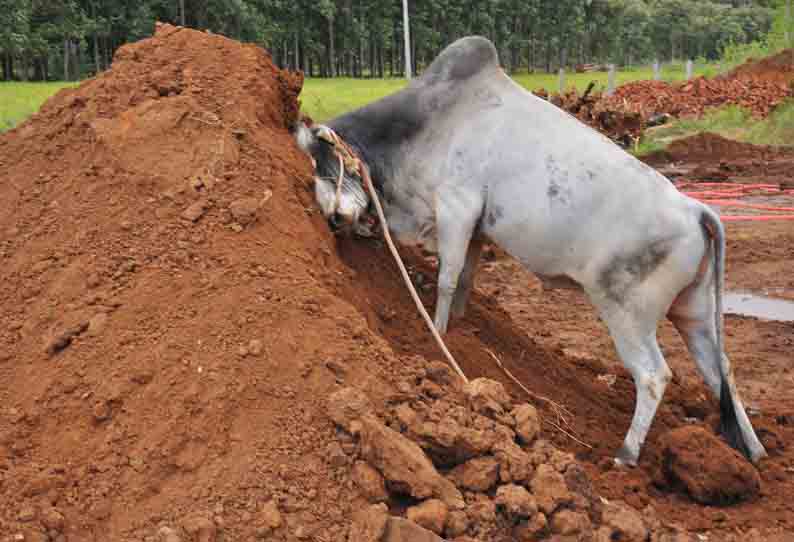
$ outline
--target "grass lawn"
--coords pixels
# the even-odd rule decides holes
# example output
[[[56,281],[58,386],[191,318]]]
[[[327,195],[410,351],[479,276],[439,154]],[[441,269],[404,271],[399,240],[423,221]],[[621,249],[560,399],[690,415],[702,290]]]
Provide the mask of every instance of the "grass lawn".
[[[302,109],[316,121],[321,122],[392,93],[402,88],[407,83],[402,79],[382,79],[372,80],[350,79],[307,79],[301,97]],[[513,76],[519,84],[532,91],[543,89],[554,92],[558,89],[559,79],[557,74],[537,73],[533,74],[519,73]],[[596,90],[604,90],[608,82],[608,74],[604,72],[579,74],[573,73],[566,74],[566,89],[574,86],[583,93],[591,81],[597,82]],[[639,69],[617,72],[617,84],[620,85],[631,81],[653,79],[652,69]],[[685,72],[683,66],[667,66],[663,72],[663,79],[669,82],[685,80]],[[716,71],[713,66],[703,66],[695,71],[695,75],[714,75]]]
[[[401,79],[307,79],[301,98],[303,110],[315,120],[321,122],[397,91],[407,83]],[[76,85],[74,83],[0,83],[0,131],[5,131],[15,126],[36,111],[46,99],[63,87]],[[531,91],[543,88],[556,92],[558,85],[558,75],[544,73],[528,74],[524,73],[515,75],[515,81]],[[566,87],[575,86],[581,93],[591,81],[596,81],[598,90],[607,86],[607,73],[596,72],[583,74],[566,74]],[[652,78],[652,72],[649,68],[618,72],[617,84],[633,81]],[[685,76],[683,66],[665,66],[663,76],[666,81],[682,80]],[[696,71],[696,75],[713,75],[713,67],[705,66]]]
[[[43,102],[62,88],[66,86],[74,86],[76,83],[21,83],[15,82],[7,83],[0,83],[0,132],[10,129],[37,111]]]

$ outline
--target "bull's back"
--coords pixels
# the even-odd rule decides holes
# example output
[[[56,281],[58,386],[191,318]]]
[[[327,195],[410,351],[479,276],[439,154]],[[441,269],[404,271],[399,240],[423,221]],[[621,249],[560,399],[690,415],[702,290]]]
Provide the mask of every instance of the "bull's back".
[[[570,274],[570,269],[583,269],[599,255],[642,245],[657,237],[668,238],[691,227],[680,211],[690,205],[668,180],[621,149],[607,138],[553,105],[525,91],[501,74],[482,82],[488,89],[484,93],[500,97],[500,106],[462,112],[469,119],[464,125],[475,140],[473,144],[460,137],[451,139],[448,168],[461,156],[461,147],[466,146],[464,163],[457,171],[476,173],[487,188],[482,227],[484,233],[496,241],[533,271],[543,274]]]

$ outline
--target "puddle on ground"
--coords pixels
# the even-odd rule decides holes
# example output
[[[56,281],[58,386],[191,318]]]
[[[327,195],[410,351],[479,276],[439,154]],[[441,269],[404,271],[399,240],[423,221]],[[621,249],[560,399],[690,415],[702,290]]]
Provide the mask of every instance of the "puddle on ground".
[[[729,292],[724,295],[723,307],[724,313],[728,314],[759,318],[760,319],[790,322],[794,322],[794,301],[772,298],[752,292],[735,291],[737,292]]]

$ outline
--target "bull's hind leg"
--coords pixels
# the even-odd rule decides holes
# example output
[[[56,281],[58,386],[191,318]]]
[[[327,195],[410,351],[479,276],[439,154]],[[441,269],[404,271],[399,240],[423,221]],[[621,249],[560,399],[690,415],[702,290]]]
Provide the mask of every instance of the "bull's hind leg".
[[[474,231],[479,221],[482,210],[482,198],[478,193],[470,194],[455,187],[451,187],[445,191],[443,186],[436,199],[436,221],[438,252],[440,263],[438,279],[438,295],[434,322],[439,333],[446,333],[453,299],[458,289],[462,273],[467,265],[467,253],[473,258],[474,254],[470,248]],[[472,277],[464,277],[463,282],[470,281]],[[470,274],[473,275],[474,269],[470,269]],[[476,255],[479,259],[479,250]]]
[[[473,287],[474,278],[481,254],[483,245],[483,241],[475,236],[470,242],[468,249],[464,266],[458,282],[452,302],[451,313],[454,318],[461,318],[464,316],[466,307]]]
[[[706,383],[720,402],[722,427],[721,431],[734,447],[744,452],[752,461],[756,462],[767,454],[754,431],[737,392],[727,356],[718,349],[716,322],[716,307],[713,271],[710,265],[706,272],[680,294],[668,313],[668,317],[680,333],[697,365]],[[727,375],[726,390],[723,390],[721,364],[723,364]]]
[[[656,334],[657,323],[665,309],[659,306],[652,297],[638,294],[631,297],[637,301],[617,300],[606,297],[591,297],[594,304],[607,324],[619,356],[634,380],[636,391],[636,401],[635,410],[631,425],[616,459],[617,464],[636,466],[640,452],[672,374],[658,346]]]

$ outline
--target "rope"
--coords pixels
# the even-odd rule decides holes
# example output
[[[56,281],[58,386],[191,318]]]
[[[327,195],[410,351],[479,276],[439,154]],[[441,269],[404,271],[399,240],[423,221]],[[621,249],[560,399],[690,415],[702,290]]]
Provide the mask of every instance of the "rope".
[[[341,154],[337,153],[337,156],[339,160],[339,174],[337,179],[335,195],[334,205],[332,213],[336,213],[341,203],[341,192],[343,180],[345,169],[343,161]]]
[[[342,180],[345,168],[355,171],[361,177],[373,200],[388,247],[397,264],[406,285],[416,306],[439,347],[453,368],[465,383],[469,382],[464,373],[446,346],[424,306],[415,289],[408,273],[392,239],[389,231],[388,224],[379,199],[366,166],[361,160],[356,157],[352,150],[334,131],[329,128],[340,163],[340,173],[337,183],[337,200],[334,205],[338,205],[341,190]]]

